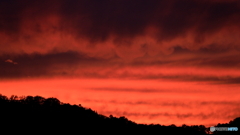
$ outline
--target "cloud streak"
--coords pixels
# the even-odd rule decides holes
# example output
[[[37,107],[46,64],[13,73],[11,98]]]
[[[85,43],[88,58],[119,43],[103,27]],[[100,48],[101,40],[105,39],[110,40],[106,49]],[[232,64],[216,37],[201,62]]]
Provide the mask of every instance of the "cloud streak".
[[[8,59],[6,60],[5,61],[5,62],[15,64],[15,65],[19,63],[12,61],[14,60]]]
[[[18,55],[2,55],[1,67],[3,71],[0,75],[1,78],[30,78],[63,77],[69,77],[92,78],[132,79],[151,80],[158,80],[181,81],[206,82],[218,84],[239,84],[240,72],[237,67],[239,62],[238,59],[232,56],[226,57],[226,61],[222,58],[210,58],[206,56],[203,58],[199,58],[191,54],[192,57],[188,56],[178,57],[179,55],[174,56],[175,54],[164,59],[151,57],[141,58],[128,62],[116,56],[109,58],[91,57],[84,53],[80,53],[75,51],[71,51],[59,53],[53,50],[52,52],[44,55],[39,53]],[[17,62],[11,60],[12,58],[22,64],[17,64]],[[227,61],[228,58],[233,60],[231,61]],[[12,65],[8,64],[12,62]]]

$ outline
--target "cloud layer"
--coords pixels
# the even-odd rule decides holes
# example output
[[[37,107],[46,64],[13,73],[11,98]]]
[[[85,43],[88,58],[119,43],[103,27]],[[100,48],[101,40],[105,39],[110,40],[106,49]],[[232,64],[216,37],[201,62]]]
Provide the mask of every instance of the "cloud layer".
[[[125,115],[131,119],[141,122],[150,123],[175,123],[181,124],[183,119],[188,124],[201,123],[210,125],[209,121],[214,122],[227,121],[238,116],[239,105],[240,63],[240,0],[130,0],[43,0],[39,1],[27,0],[0,0],[0,91],[9,95],[13,93],[20,94],[32,94],[40,93],[44,95],[60,97],[67,102],[73,103],[80,102],[104,114]],[[72,78],[79,78],[84,80],[72,80]],[[10,78],[16,81],[5,81]],[[78,97],[73,101],[72,96]],[[52,78],[51,82],[45,78]],[[199,106],[204,110],[199,111]]]
[[[134,58],[142,56],[146,53],[150,55],[156,56],[160,54],[169,54],[173,53],[174,47],[179,46],[190,50],[209,49],[213,51],[226,50],[226,49],[239,51],[239,45],[240,1],[229,1],[217,0],[213,1],[191,0],[185,0],[181,1],[175,0],[170,2],[166,0],[130,1],[126,0],[114,1],[109,0],[99,1],[93,0],[89,1],[85,0],[75,0],[69,1],[65,0],[41,1],[34,1],[26,0],[19,2],[14,0],[8,1],[1,1],[0,19],[1,53],[32,53],[36,52],[43,53],[47,53],[55,48],[60,52],[64,51],[75,50],[99,57],[107,57],[115,52],[119,56],[123,58]]]
[[[200,0],[184,0],[182,1],[174,0],[170,2],[166,0],[130,1],[125,0],[115,1],[107,0],[101,1],[75,0],[69,1],[65,0],[41,1],[35,1],[25,0],[20,2],[15,0],[8,1],[2,0],[0,3],[0,52],[1,64],[5,72],[1,74],[1,78],[35,76],[71,76],[75,75],[93,77],[117,77],[161,78],[171,79],[174,78],[182,78],[182,74],[186,80],[219,80],[218,76],[205,74],[203,77],[193,74],[179,73],[172,75],[164,73],[151,73],[147,74],[138,73],[134,73],[135,69],[149,68],[153,66],[157,68],[174,68],[179,67],[198,68],[207,72],[209,67],[212,70],[220,68],[233,71],[238,75],[239,60],[240,56],[239,40],[240,34],[240,2],[236,0],[229,1],[221,0],[210,1]],[[230,76],[230,80],[239,83],[239,77],[231,74],[224,75],[225,77]],[[16,61],[14,66],[3,62],[8,59]]]

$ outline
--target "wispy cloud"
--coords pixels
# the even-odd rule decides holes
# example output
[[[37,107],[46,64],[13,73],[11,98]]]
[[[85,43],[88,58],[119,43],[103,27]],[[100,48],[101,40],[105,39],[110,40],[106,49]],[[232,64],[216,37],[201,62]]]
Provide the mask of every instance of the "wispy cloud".
[[[12,61],[14,60],[8,59],[6,60],[5,61],[5,62],[15,64],[15,65],[19,63]]]

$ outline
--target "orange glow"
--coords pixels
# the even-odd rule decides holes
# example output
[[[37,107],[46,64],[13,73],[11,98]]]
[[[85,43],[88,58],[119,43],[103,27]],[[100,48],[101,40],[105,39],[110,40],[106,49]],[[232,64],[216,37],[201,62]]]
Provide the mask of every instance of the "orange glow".
[[[24,80],[1,81],[0,84],[0,93],[7,96],[14,95],[33,95],[31,96],[39,95],[45,97],[55,97],[66,103],[76,104],[80,104],[85,107],[95,110],[99,113],[109,116],[111,114],[115,116],[125,116],[131,120],[140,123],[158,123],[166,125],[174,124],[178,125],[185,124],[203,124],[207,126],[226,122],[240,115],[237,109],[239,109],[239,87],[223,85],[221,87],[217,85],[212,85],[205,83],[181,82],[158,81],[138,80],[118,80],[100,79],[102,80],[94,79],[48,79],[28,80]]]

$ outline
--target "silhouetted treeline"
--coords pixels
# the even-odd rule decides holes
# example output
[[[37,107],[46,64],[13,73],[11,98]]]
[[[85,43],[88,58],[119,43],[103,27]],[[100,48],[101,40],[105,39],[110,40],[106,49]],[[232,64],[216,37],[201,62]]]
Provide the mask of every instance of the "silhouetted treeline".
[[[191,126],[185,125],[178,127],[173,124],[169,126],[154,124],[146,125],[148,124],[138,124],[134,122],[129,120],[123,116],[118,118],[111,115],[108,117],[97,113],[97,112],[87,108],[85,108],[80,105],[72,105],[60,102],[57,98],[44,98],[40,96],[26,96],[18,97],[13,95],[9,98],[0,94],[0,121],[1,125],[0,129],[0,134],[4,131],[10,134],[44,134],[70,134],[112,134],[110,135],[119,134],[136,134],[157,135],[172,134],[179,135],[177,134],[186,135],[205,135],[209,133],[209,129],[202,125],[195,125]],[[227,124],[219,124],[216,126],[235,126],[239,127],[240,119],[239,117]],[[214,134],[226,134],[226,132],[214,132]],[[239,134],[239,132],[227,132],[227,134]]]
[[[213,134],[218,135],[240,135],[240,130],[239,132],[240,128],[240,117],[237,118],[236,117],[233,121],[232,119],[229,123],[225,123],[221,124],[219,123],[214,127],[238,127],[238,131],[237,132],[235,131],[217,131],[213,132]]]

